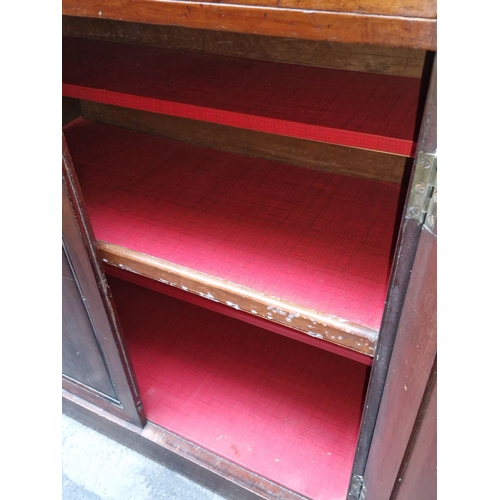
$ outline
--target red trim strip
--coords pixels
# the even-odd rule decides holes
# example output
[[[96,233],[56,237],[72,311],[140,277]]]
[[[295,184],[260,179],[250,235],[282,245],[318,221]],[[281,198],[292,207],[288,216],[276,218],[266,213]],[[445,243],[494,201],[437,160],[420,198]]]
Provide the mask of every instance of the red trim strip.
[[[362,149],[367,149],[404,156],[414,156],[416,144],[411,141],[382,136],[295,122],[240,113],[151,98],[68,84],[63,84],[63,96],[138,110],[201,121],[290,137],[309,140]]]

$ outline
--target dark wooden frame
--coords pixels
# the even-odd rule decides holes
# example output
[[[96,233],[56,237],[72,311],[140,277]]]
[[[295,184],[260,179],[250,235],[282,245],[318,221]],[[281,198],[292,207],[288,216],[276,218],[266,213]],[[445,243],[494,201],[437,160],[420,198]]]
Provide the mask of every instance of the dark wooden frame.
[[[421,235],[413,268],[417,271],[412,273],[389,366],[389,375],[386,381],[364,475],[364,484],[368,492],[374,491],[370,498],[383,500],[396,498],[405,476],[406,468],[415,460],[421,460],[422,454],[435,460],[423,461],[421,467],[425,472],[425,487],[436,483],[436,439],[432,437],[432,427],[427,432],[428,444],[421,441],[420,448],[413,457],[416,435],[424,417],[429,421],[435,420],[435,407],[428,407],[429,401],[436,389],[437,363],[437,328],[436,324],[437,278],[437,236],[424,228]]]

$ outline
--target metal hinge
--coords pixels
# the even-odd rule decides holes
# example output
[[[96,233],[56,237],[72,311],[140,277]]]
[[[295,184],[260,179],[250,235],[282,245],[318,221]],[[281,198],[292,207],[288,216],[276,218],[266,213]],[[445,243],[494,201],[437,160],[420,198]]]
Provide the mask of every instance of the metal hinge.
[[[352,475],[351,486],[348,496],[348,500],[365,500],[366,494],[366,488],[364,484],[364,480],[363,476],[357,475]]]
[[[420,152],[417,156],[416,164],[412,184],[410,190],[406,214],[406,218],[416,220],[419,224],[423,224],[425,228],[432,232],[435,232],[437,213],[437,154]]]

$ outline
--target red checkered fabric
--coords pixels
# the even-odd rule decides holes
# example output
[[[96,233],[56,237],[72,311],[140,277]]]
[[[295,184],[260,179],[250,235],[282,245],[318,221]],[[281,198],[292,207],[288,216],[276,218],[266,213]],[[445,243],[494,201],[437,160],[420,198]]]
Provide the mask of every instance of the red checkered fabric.
[[[355,362],[219,314],[117,279],[108,277],[139,386],[146,417],[151,421],[263,476],[316,500],[342,499],[346,497],[359,429],[367,368]]]
[[[415,122],[419,97],[420,79],[383,75],[209,55],[200,53],[67,37],[63,39],[63,95],[76,98],[276,134],[409,156],[414,153]]]

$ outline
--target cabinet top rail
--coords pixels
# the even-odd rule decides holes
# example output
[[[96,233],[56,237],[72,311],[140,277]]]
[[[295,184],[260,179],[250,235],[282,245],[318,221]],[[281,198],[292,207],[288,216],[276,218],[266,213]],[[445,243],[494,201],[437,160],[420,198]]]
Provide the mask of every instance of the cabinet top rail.
[[[412,0],[404,3],[398,0],[385,1],[365,0],[358,2],[351,0],[340,0],[333,2],[322,0],[234,0],[230,3],[180,0],[63,0],[63,15],[97,18],[215,30],[314,40],[326,40],[347,43],[356,43],[436,50],[437,27],[435,2],[424,0]]]

